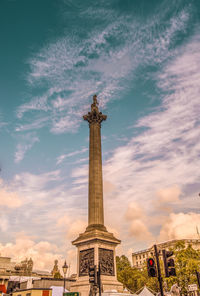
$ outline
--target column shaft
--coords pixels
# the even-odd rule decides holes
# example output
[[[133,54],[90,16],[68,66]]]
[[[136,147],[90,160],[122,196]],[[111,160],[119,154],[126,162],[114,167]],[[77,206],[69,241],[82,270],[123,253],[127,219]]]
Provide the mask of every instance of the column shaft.
[[[94,122],[96,123],[90,123],[90,136],[89,159],[89,194],[88,203],[89,201],[88,207],[89,211],[88,220],[88,225],[97,224],[104,225],[103,199],[103,193],[102,170],[102,165],[101,142],[101,128],[100,123]]]

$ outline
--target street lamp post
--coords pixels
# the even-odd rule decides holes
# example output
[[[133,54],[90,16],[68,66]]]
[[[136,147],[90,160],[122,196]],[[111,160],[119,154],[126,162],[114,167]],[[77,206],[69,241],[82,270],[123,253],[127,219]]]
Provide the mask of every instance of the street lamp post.
[[[64,275],[64,280],[63,293],[65,292],[65,287],[66,275],[68,267],[67,262],[66,264],[66,259],[63,266],[64,267],[62,267]]]

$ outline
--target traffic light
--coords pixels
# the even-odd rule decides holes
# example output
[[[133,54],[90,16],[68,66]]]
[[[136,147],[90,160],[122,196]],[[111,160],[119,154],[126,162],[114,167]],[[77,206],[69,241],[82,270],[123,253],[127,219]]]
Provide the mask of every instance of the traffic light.
[[[101,267],[100,263],[98,267],[97,278],[97,284],[99,288],[100,292],[101,290]]]
[[[157,273],[155,261],[153,258],[148,258],[147,261],[147,269],[149,277],[156,277],[157,275]]]
[[[170,257],[174,256],[173,255],[173,251],[170,251],[162,250],[163,255],[163,259],[165,272],[165,276],[168,277],[172,276],[176,276],[176,272],[175,268],[174,259]]]
[[[91,265],[89,268],[89,283],[94,284],[92,285],[97,285],[97,269],[96,265]]]

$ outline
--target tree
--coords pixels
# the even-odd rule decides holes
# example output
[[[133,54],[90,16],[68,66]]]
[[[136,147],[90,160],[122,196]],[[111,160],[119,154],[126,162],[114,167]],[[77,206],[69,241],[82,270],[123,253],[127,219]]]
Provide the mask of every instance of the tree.
[[[162,275],[163,279],[167,284],[169,290],[173,284],[177,283],[181,290],[181,294],[187,294],[187,288],[189,284],[197,284],[196,271],[200,271],[200,251],[195,249],[189,244],[186,248],[184,241],[178,241],[175,247],[171,249],[174,253],[175,257],[174,258],[175,263],[176,275],[165,279],[163,265],[161,260],[160,262]],[[117,268],[117,278],[123,285],[134,293],[140,289],[145,285],[157,293],[159,290],[159,285],[158,281],[156,277],[148,277],[147,267],[145,263],[143,269],[132,268],[128,258],[124,255],[116,258]]]
[[[120,272],[126,268],[132,267],[131,266],[131,264],[128,258],[124,255],[120,256],[121,257],[117,256],[116,256],[117,272]]]
[[[195,249],[190,245],[189,244],[186,248],[184,241],[182,241],[177,243],[173,249],[172,249],[175,255],[175,259],[176,277],[165,278],[169,288],[176,282],[181,289],[181,293],[187,294],[187,288],[189,284],[193,284],[196,283],[197,285],[196,271],[199,267],[200,263],[200,251]]]
[[[123,256],[118,256],[116,257],[117,271],[117,277],[118,279],[123,285],[125,289],[125,287],[134,293],[146,285],[150,288],[155,291],[158,291],[158,282],[156,278],[149,278],[147,273],[147,269],[145,265],[143,270],[141,270],[137,268],[131,267],[131,263],[125,255],[121,255]]]

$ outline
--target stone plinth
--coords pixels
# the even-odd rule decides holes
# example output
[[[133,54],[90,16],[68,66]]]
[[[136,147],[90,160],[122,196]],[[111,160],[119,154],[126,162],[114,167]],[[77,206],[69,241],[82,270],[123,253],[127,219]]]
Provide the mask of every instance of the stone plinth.
[[[120,240],[116,239],[113,234],[106,231],[96,230],[98,229],[94,229],[90,231],[86,231],[82,234],[80,234],[78,238],[71,243],[77,247],[77,270],[78,274],[77,281],[71,285],[70,291],[75,292],[80,292],[82,296],[89,295],[90,288],[88,272],[90,264],[91,265],[101,266],[101,275],[102,291],[115,289],[119,292],[123,292],[123,285],[117,281],[116,267],[116,263],[115,256],[116,258],[115,250],[116,246],[120,243]]]

